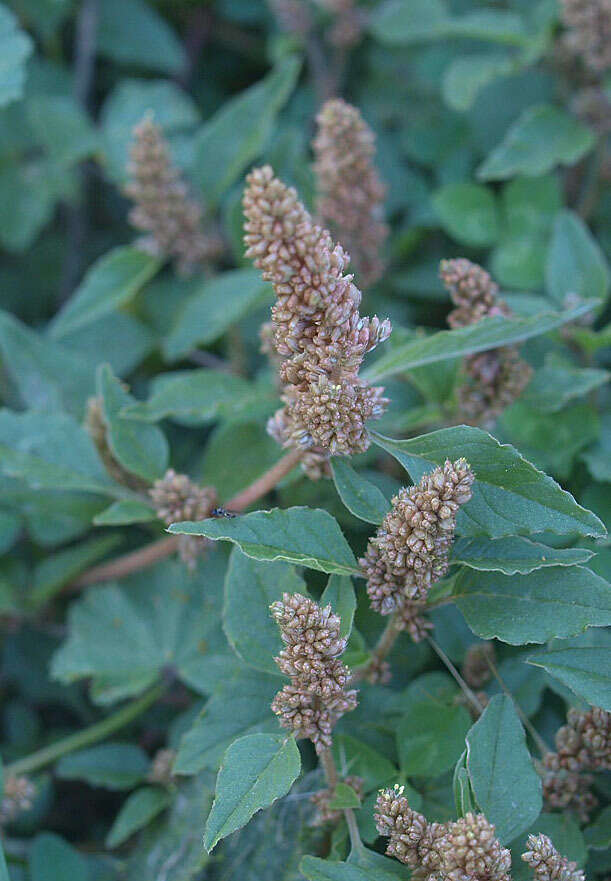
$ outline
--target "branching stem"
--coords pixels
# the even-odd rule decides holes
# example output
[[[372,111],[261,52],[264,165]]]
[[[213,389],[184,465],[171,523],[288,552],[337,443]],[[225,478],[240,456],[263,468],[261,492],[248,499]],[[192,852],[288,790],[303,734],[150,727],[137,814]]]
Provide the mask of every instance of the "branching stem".
[[[352,678],[353,682],[365,679],[370,672],[378,667],[386,658],[392,650],[401,630],[398,626],[398,616],[394,613],[388,621],[372,654],[370,661],[363,667],[359,670],[356,670]]]
[[[483,713],[484,708],[475,694],[463,678],[457,669],[446,654],[430,635],[427,635],[427,640],[433,649],[442,661],[457,683],[465,695],[467,699],[479,714]]]
[[[320,755],[320,759],[329,787],[334,791],[339,781],[339,775],[331,749],[324,750]],[[354,811],[350,808],[345,808],[343,812],[349,832],[352,849],[356,851],[363,851],[363,845],[358,828]]]
[[[550,751],[545,742],[519,704],[512,694],[502,678],[492,658],[486,656],[487,663],[492,673],[498,682],[505,695],[511,699],[520,718],[524,726],[531,735],[539,750],[543,757]]]

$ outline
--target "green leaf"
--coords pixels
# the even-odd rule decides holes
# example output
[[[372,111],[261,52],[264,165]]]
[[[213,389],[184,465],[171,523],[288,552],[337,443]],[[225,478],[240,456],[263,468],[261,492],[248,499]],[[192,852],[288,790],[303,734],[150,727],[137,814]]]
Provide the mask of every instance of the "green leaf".
[[[380,524],[390,507],[389,502],[379,488],[361,475],[351,466],[346,458],[335,457],[331,461],[332,474],[336,489],[344,505],[357,517],[369,523]]]
[[[584,832],[585,838],[588,848],[596,850],[604,850],[611,847],[611,805],[607,805],[601,812],[593,824],[587,827]]]
[[[517,535],[493,540],[482,538],[458,539],[452,549],[452,563],[462,563],[470,568],[486,571],[498,571],[508,575],[525,574],[544,567],[557,566],[569,566],[587,562],[595,553],[585,548],[554,548]]]
[[[449,12],[444,0],[391,0],[378,5],[370,19],[370,31],[380,41],[387,44],[400,45],[423,41],[446,35],[450,19]]]
[[[123,246],[114,249],[98,259],[88,271],[81,283],[70,299],[53,320],[50,329],[51,336],[57,339],[74,330],[85,326],[129,302],[157,271],[161,265],[161,261],[131,246]]]
[[[163,18],[144,0],[104,0],[99,13],[100,17],[97,33],[97,45],[99,53],[112,61],[171,74],[179,74],[185,67],[187,60],[183,46],[174,32]]]
[[[470,812],[477,813],[477,806],[468,773],[466,761],[467,753],[466,748],[458,760],[455,767],[453,778],[453,791],[457,817],[461,818]]]
[[[564,210],[558,213],[554,226],[552,237],[547,254],[545,277],[547,293],[559,304],[564,304],[569,296],[573,298],[606,300],[609,289],[609,271],[607,262],[601,249],[580,217],[570,210]]]
[[[502,843],[506,843],[529,827],[539,815],[542,806],[541,781],[535,769],[527,747],[524,732],[512,700],[503,694],[493,697],[480,718],[473,726],[467,736],[467,768],[471,784],[479,807],[489,821],[495,825],[497,835]]]
[[[278,732],[278,723],[269,706],[279,688],[280,679],[276,676],[241,668],[229,676],[226,663],[215,691],[191,729],[182,738],[174,766],[175,772],[181,774],[193,774],[204,768],[217,769],[225,749],[238,737],[259,732]],[[226,712],[231,707],[231,713]]]
[[[29,850],[29,878],[33,881],[65,881],[69,879],[73,881],[91,881],[88,866],[83,856],[62,838],[54,833],[42,832],[36,836]]]
[[[200,114],[197,106],[190,96],[175,84],[166,80],[122,79],[103,105],[101,113],[102,134],[107,172],[118,185],[124,185],[128,177],[129,149],[133,139],[133,129],[142,119],[146,113],[152,113],[156,122],[162,129],[171,146],[177,136],[184,136],[186,131],[191,131],[200,121]]]
[[[128,492],[110,480],[99,459],[93,443],[82,427],[70,415],[60,413],[46,414],[30,411],[23,413],[0,410],[0,471],[7,476],[21,478],[34,489],[75,490],[99,493],[113,497],[125,496]]]
[[[265,511],[257,511],[229,519],[223,518],[173,524],[167,530],[173,534],[201,535],[213,540],[230,541],[238,545],[246,555],[259,560],[284,560],[328,573],[353,574],[357,573],[357,564],[352,551],[335,519],[324,510],[301,507]]]
[[[169,793],[160,787],[142,787],[131,794],[122,806],[106,838],[106,847],[112,849],[117,847],[123,843],[136,832],[148,824],[171,803],[171,797]]]
[[[232,420],[218,426],[209,438],[201,464],[200,477],[202,482],[215,486],[221,498],[231,498],[243,488],[248,486],[270,469],[280,460],[282,454],[275,440],[268,435],[260,421],[245,421],[240,420],[239,426]]]
[[[278,626],[270,614],[270,604],[282,598],[283,592],[296,593],[307,593],[305,585],[292,566],[282,562],[271,563],[257,562],[246,556],[236,547],[232,552],[225,580],[223,620],[223,627],[228,640],[237,655],[249,666],[277,675],[279,671],[274,661],[282,647]]]
[[[470,715],[464,707],[459,705],[449,705],[445,702],[429,699],[412,704],[397,726],[397,741],[401,770],[404,775],[435,776],[453,767],[464,750],[465,744],[465,737],[471,725]]]
[[[334,734],[332,748],[335,759],[342,775],[353,774],[363,778],[366,791],[378,788],[395,780],[398,772],[394,764],[385,756],[361,740],[347,734]]]
[[[98,137],[95,129],[87,115],[74,98],[62,95],[55,96],[46,95],[31,97],[27,103],[27,116],[37,141],[44,147],[50,160],[60,166],[67,167],[95,153],[98,147]]]
[[[560,487],[553,479],[539,471],[511,446],[501,444],[487,433],[476,427],[458,426],[443,429],[415,438],[404,440],[394,440],[372,434],[373,441],[393,456],[408,470],[415,483],[436,465],[443,465],[447,457],[452,460],[464,456],[470,464],[476,476],[472,499],[459,513],[457,521],[459,533],[471,537],[482,535],[497,538],[519,534],[538,533],[547,530],[561,534],[579,533],[600,536],[605,535],[604,526],[594,514],[578,505],[574,498]]]
[[[129,743],[106,743],[63,756],[56,765],[55,772],[60,779],[85,781],[92,786],[115,790],[131,789],[143,780],[149,768],[149,759],[140,747]]]
[[[358,862],[339,862],[331,860],[327,860],[308,855],[304,856],[299,867],[301,873],[310,881],[374,881],[394,881],[398,878],[407,878],[405,868],[399,864],[378,854],[371,853],[372,861],[363,860],[361,854],[357,855]],[[379,860],[374,859],[379,856]]]
[[[459,243],[477,248],[490,246],[495,243],[498,235],[498,214],[494,195],[490,189],[482,185],[465,182],[448,183],[432,195],[432,203],[445,232]]]
[[[589,626],[605,626],[611,623],[611,586],[603,579],[581,565],[568,568],[541,569],[524,576],[509,576],[464,569],[458,574],[454,588],[454,599],[475,633],[485,639],[496,637],[515,646],[532,642],[542,643],[554,637],[564,638],[582,633]]]
[[[108,703],[139,693],[152,684],[167,665],[171,665],[182,681],[198,690],[201,667],[214,655],[227,648],[220,626],[220,610],[225,562],[218,553],[205,558],[193,575],[188,573],[180,562],[166,561],[126,579],[123,587],[112,585],[94,588],[69,607],[68,637],[53,657],[50,675],[66,683],[93,676],[93,696],[99,703]]]
[[[331,575],[319,602],[322,607],[330,603],[333,610],[340,618],[340,633],[342,637],[349,637],[352,630],[353,621],[357,603],[354,588],[350,577],[339,575]]]
[[[49,601],[53,597],[68,583],[86,568],[104,557],[122,543],[122,538],[118,535],[107,535],[89,540],[47,556],[35,567],[33,578],[33,585],[28,597],[28,603],[35,607]]]
[[[477,170],[477,177],[482,180],[493,180],[506,179],[519,174],[534,176],[546,173],[559,164],[572,165],[584,156],[594,145],[595,139],[591,131],[566,112],[551,105],[542,104],[526,109],[507,132],[504,139],[489,155]]]
[[[213,342],[225,333],[230,326],[241,319],[252,308],[273,301],[270,285],[262,283],[260,271],[250,269],[238,269],[222,273],[214,278],[204,281],[195,293],[184,302],[168,335],[162,344],[166,359],[170,361],[178,360],[193,349]]]
[[[204,846],[209,853],[220,840],[247,823],[258,810],[268,807],[278,798],[286,794],[299,774],[301,766],[300,755],[294,738],[281,735],[254,734],[239,739],[230,746],[225,754],[217,780],[215,799],[206,824]]]
[[[480,92],[493,81],[512,72],[516,63],[506,55],[497,53],[482,53],[465,56],[460,56],[452,61],[444,72],[442,87],[443,96],[446,103],[452,109],[463,112],[471,108]]]
[[[329,803],[329,807],[334,810],[357,809],[361,807],[361,800],[353,788],[341,782],[336,785],[332,798]]]
[[[246,167],[260,155],[271,133],[275,118],[294,88],[300,68],[300,62],[296,57],[290,56],[283,59],[274,70],[263,79],[223,105],[219,111],[201,128],[196,137],[193,173],[208,201],[215,202],[235,182]]]
[[[537,371],[521,397],[521,401],[533,409],[543,413],[559,411],[576,398],[585,396],[591,391],[607,383],[611,377],[610,373],[605,370],[575,367],[556,356],[551,354],[546,357],[544,366]]]
[[[129,524],[147,522],[156,519],[156,514],[153,508],[141,501],[128,499],[115,502],[99,514],[92,519],[95,526],[106,526],[129,525]]]
[[[203,424],[231,414],[233,409],[248,402],[253,394],[253,386],[244,379],[224,372],[206,369],[160,374],[154,381],[152,394],[148,401],[130,405],[122,415],[149,422],[155,422],[165,418],[190,419],[197,420],[197,424]]]
[[[130,374],[156,346],[154,333],[142,322],[123,312],[116,311],[108,314],[87,326],[68,333],[62,340],[63,347],[88,358],[95,352],[95,363],[106,362],[110,364],[115,374],[122,376]]]
[[[29,36],[18,27],[17,19],[4,3],[0,5],[0,56],[2,60],[0,64],[0,108],[22,97],[26,73],[25,64],[33,49],[33,43]]]
[[[574,647],[537,653],[528,659],[528,663],[544,668],[550,675],[554,676],[581,698],[590,704],[611,712],[611,648],[602,647]]]
[[[40,336],[8,313],[0,311],[0,351],[3,365],[16,387],[23,404],[29,407],[49,411],[66,410],[79,417],[83,414],[86,400],[95,390],[95,366],[93,360]]]
[[[109,365],[100,365],[97,374],[97,391],[102,400],[104,418],[107,426],[107,437],[110,448],[117,461],[128,471],[151,483],[165,474],[169,459],[169,446],[164,434],[158,426],[145,423],[122,415],[122,411],[136,401],[113,374]]]
[[[486,318],[476,324],[452,330],[442,331],[394,347],[377,359],[373,365],[364,371],[365,378],[375,382],[420,366],[517,343],[540,335],[574,320],[592,309],[593,302],[589,301],[562,312],[548,312],[532,316],[506,318],[498,317]]]

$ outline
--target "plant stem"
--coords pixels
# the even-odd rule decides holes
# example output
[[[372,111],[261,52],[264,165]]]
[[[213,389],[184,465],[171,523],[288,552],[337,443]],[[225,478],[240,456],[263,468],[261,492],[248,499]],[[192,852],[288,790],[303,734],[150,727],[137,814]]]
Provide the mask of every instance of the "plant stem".
[[[511,699],[520,718],[524,726],[531,735],[539,750],[542,756],[545,756],[550,750],[541,736],[535,728],[504,682],[494,662],[490,657],[486,656],[486,660],[489,667],[507,697]]]
[[[483,713],[484,708],[475,694],[465,681],[451,661],[442,649],[433,639],[430,635],[427,635],[428,642],[447,668],[469,701],[479,714]]]
[[[323,751],[320,755],[320,759],[329,787],[334,791],[339,781],[339,776],[333,755],[330,748]],[[351,808],[345,808],[343,812],[348,827],[352,849],[359,851],[363,849],[363,846],[354,812]]]
[[[123,577],[133,572],[141,570],[174,553],[178,547],[179,536],[173,535],[153,542],[147,546],[86,570],[67,586],[67,590],[76,590],[97,583]],[[273,489],[300,461],[302,454],[301,450],[292,450],[276,463],[272,468],[226,503],[227,509],[238,512],[243,510]]]
[[[362,668],[356,671],[352,678],[353,682],[366,678],[370,671],[380,665],[390,653],[401,631],[398,626],[398,616],[394,613],[388,621],[372,654],[370,661]]]
[[[160,683],[152,687],[140,697],[101,721],[37,751],[5,767],[5,775],[15,775],[31,773],[45,766],[54,762],[65,754],[90,745],[104,739],[119,729],[124,727],[144,713],[166,691],[166,685]]]

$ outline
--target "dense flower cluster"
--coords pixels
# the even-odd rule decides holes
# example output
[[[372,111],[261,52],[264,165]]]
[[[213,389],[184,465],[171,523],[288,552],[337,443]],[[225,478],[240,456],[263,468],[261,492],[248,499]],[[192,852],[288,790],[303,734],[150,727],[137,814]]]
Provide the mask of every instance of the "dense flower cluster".
[[[328,823],[338,823],[343,814],[342,810],[331,808],[330,805],[335,794],[335,787],[328,787],[313,794],[310,799],[316,810],[311,825],[316,826],[322,825]],[[364,782],[362,778],[354,775],[349,775],[341,781],[353,789],[359,798],[362,798],[364,791]]]
[[[358,109],[340,99],[331,99],[325,103],[317,117],[318,131],[313,143],[316,159],[314,168],[317,182],[317,211],[322,223],[327,226],[335,237],[340,240],[349,253],[360,282],[365,286],[377,280],[385,270],[380,251],[389,231],[382,219],[382,201],[386,190],[373,163],[375,152],[375,135],[363,119]]]
[[[275,660],[282,673],[292,679],[275,697],[271,707],[284,727],[295,732],[296,738],[310,738],[319,754],[331,746],[333,725],[340,716],[356,707],[357,702],[356,691],[346,689],[351,673],[339,658],[346,648],[346,639],[340,635],[340,619],[333,613],[330,605],[322,608],[304,595],[284,593],[282,600],[271,605],[271,612],[280,627],[284,648]]]
[[[98,397],[90,397],[87,402],[85,422],[87,430],[95,446],[99,456],[108,474],[119,483],[136,491],[145,489],[147,485],[144,481],[127,471],[117,459],[112,451],[108,435],[108,427],[104,412],[102,399]]]
[[[467,356],[464,363],[467,380],[458,392],[462,419],[475,423],[493,421],[503,410],[516,400],[530,380],[532,372],[528,364],[521,359],[516,348],[511,345]],[[456,307],[447,317],[451,328],[459,328],[474,324],[486,317],[507,316],[511,313],[506,304],[498,298],[498,287],[487,272],[465,258],[441,261],[440,276]]]
[[[528,864],[533,870],[536,881],[585,881],[585,873],[577,868],[577,863],[570,861],[558,853],[549,837],[543,834],[536,835],[530,834],[527,840],[527,851],[522,854],[522,860]]]
[[[0,805],[0,825],[4,825],[13,821],[21,814],[27,811],[32,807],[33,801],[36,795],[36,787],[28,777],[20,775],[8,775],[4,782],[2,798]]]
[[[567,724],[559,729],[556,735],[556,752],[546,754],[541,761],[544,799],[548,807],[557,810],[569,809],[578,815],[582,822],[587,822],[592,811],[597,806],[597,800],[591,791],[593,779],[589,772],[611,770],[611,713],[595,707],[582,713],[573,708],[568,711]]]
[[[424,607],[430,586],[446,573],[454,534],[457,511],[471,498],[474,475],[465,459],[459,459],[453,463],[447,460],[444,465],[424,475],[418,485],[402,489],[392,500],[392,507],[368,545],[365,557],[358,561],[367,579],[367,589],[373,609],[384,615],[399,612],[400,625],[417,641],[425,635],[427,625],[419,617],[418,612]]]
[[[189,272],[198,266],[217,257],[223,250],[222,240],[216,231],[203,229],[202,221],[203,211],[201,205],[189,196],[187,186],[181,177],[180,171],[173,165],[161,128],[147,115],[134,130],[134,141],[131,148],[129,171],[131,179],[124,191],[135,203],[129,215],[131,225],[147,234],[138,244],[152,254],[175,258],[180,272]]]
[[[244,197],[246,253],[262,271],[265,279],[272,282],[277,299],[272,309],[274,347],[283,360],[280,366],[280,376],[285,385],[283,399],[285,406],[271,421],[268,430],[283,445],[318,454],[318,462],[330,455],[348,455],[365,450],[370,445],[364,422],[382,415],[387,403],[382,388],[368,386],[357,374],[366,353],[388,338],[391,329],[388,321],[361,317],[358,310],[361,295],[347,271],[349,258],[340,245],[334,245],[328,232],[315,224],[297,197],[296,191],[275,178],[271,168],[266,166],[252,171]]]
[[[564,35],[564,44],[570,52],[581,59],[585,67],[596,75],[602,75],[611,68],[611,0],[561,0],[562,19],[567,29]]]
[[[419,879],[443,878],[452,881],[510,881],[511,856],[509,850],[502,847],[495,835],[495,829],[482,814],[469,813],[455,821],[444,823],[429,823],[423,815],[411,809],[401,787],[381,791],[377,799],[375,816],[378,833],[390,839],[385,853],[404,863],[413,869],[412,877]]]
[[[187,475],[176,473],[173,469],[169,469],[162,479],[157,480],[149,491],[157,515],[166,525],[183,521],[199,521],[209,517],[217,501],[216,491],[211,487],[200,487],[193,483]],[[199,536],[179,535],[179,555],[189,568],[194,568],[199,552],[205,548],[207,541]]]

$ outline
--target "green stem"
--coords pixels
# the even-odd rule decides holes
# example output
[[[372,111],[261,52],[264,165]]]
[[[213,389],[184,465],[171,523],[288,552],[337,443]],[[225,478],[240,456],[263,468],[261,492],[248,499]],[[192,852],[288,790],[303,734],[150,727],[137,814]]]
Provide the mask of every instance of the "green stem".
[[[335,790],[339,780],[339,776],[335,761],[330,748],[325,750],[320,754],[320,758],[330,789]],[[363,845],[354,813],[352,809],[347,808],[342,811],[347,824],[350,837],[352,849],[356,851],[363,851]]]
[[[47,765],[51,764],[64,755],[95,743],[104,739],[119,729],[124,727],[144,713],[166,691],[166,684],[156,684],[140,697],[101,721],[85,729],[47,746],[5,767],[5,775],[15,775],[32,773]]]
[[[550,752],[549,748],[528,717],[512,694],[502,678],[494,662],[490,657],[486,656],[487,663],[493,675],[494,675],[505,695],[511,699],[518,714],[525,728],[529,731],[541,754],[543,756]]]
[[[434,640],[431,636],[427,636],[428,642],[447,668],[465,695],[468,700],[479,714],[483,713],[484,708],[475,694],[460,674],[457,669],[442,649]]]

